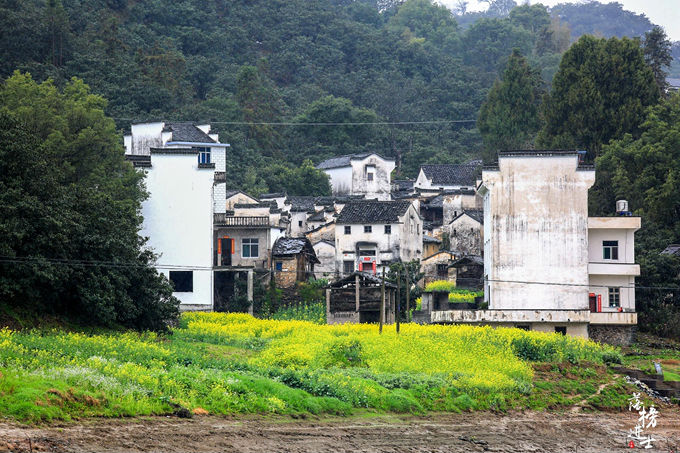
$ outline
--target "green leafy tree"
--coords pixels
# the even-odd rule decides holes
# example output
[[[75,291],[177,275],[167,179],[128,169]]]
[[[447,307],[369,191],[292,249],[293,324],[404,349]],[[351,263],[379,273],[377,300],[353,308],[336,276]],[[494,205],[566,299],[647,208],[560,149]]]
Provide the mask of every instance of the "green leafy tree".
[[[643,48],[645,60],[651,68],[653,72],[655,80],[661,94],[665,95],[668,84],[666,80],[670,66],[673,60],[671,53],[671,43],[663,29],[656,25],[651,31],[645,33],[643,44]]]
[[[539,73],[529,65],[525,58],[515,49],[509,59],[501,80],[496,81],[480,111],[477,124],[483,138],[485,147],[484,160],[489,162],[494,160],[496,151],[503,149],[531,148],[536,134],[541,126],[539,111],[540,102],[543,94],[543,83]]]
[[[587,150],[590,158],[597,156],[602,146],[613,139],[621,138],[626,132],[638,137],[640,125],[643,121],[646,107],[655,104],[659,98],[659,92],[651,69],[645,62],[638,41],[625,38],[600,39],[590,36],[584,36],[564,54],[553,82],[552,89],[542,105],[545,124],[539,135],[538,144],[551,148],[582,148]]]
[[[0,121],[3,125],[0,140],[0,254],[9,259],[0,266],[0,302],[29,311],[61,315],[89,324],[164,330],[167,322],[178,315],[178,301],[173,296],[169,282],[152,267],[154,255],[143,247],[144,241],[138,234],[142,221],[140,210],[145,194],[142,183],[143,177],[126,162],[113,121],[104,115],[105,99],[89,93],[89,87],[75,78],[60,91],[49,80],[39,85],[28,75],[17,72],[0,87]]]

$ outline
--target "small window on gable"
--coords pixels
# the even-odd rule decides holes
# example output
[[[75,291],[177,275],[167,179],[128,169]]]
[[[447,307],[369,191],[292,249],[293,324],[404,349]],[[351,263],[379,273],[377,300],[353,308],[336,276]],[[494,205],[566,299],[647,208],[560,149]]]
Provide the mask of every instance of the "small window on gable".
[[[299,221],[298,222],[298,226],[301,227],[303,226],[303,221],[301,220]]]
[[[171,282],[175,293],[176,292],[193,292],[193,271],[169,271],[169,279]]]
[[[207,164],[211,163],[210,156],[211,147],[199,147],[197,148],[198,152],[198,160],[199,164]]]
[[[391,225],[385,225],[384,228],[384,233],[387,234],[391,234]]]
[[[344,234],[351,234],[351,226],[347,225],[344,228]]]
[[[365,225],[364,228],[364,233],[372,233],[372,226],[370,225]]]

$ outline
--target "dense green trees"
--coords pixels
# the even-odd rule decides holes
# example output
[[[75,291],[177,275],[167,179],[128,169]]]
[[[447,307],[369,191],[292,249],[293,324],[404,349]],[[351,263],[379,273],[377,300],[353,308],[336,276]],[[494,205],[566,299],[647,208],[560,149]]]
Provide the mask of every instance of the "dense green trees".
[[[539,107],[544,92],[543,83],[539,73],[531,67],[519,51],[515,50],[510,57],[501,79],[495,82],[486,100],[482,105],[477,124],[484,140],[485,150],[483,156],[486,163],[494,160],[497,151],[503,149],[521,149],[532,148],[535,136],[541,126],[539,115]]]
[[[665,96],[665,93],[668,86],[666,79],[670,65],[673,60],[671,53],[671,43],[668,39],[663,29],[656,25],[651,31],[644,34],[643,49],[645,60],[652,70],[658,87],[661,94]]]
[[[602,145],[627,133],[637,136],[640,125],[644,119],[645,108],[656,103],[660,95],[651,68],[645,63],[643,53],[638,41],[625,38],[600,39],[590,36],[584,36],[564,54],[552,85],[552,89],[544,103],[543,112],[546,123],[538,138],[539,145],[549,148],[579,148],[587,150],[591,158],[597,156]]]
[[[138,231],[141,225],[140,204],[145,195],[141,176],[123,158],[123,151],[113,121],[104,115],[105,101],[92,93],[82,81],[73,79],[60,91],[49,80],[39,85],[28,75],[17,73],[2,84],[0,91],[0,253],[3,258],[0,275],[0,302],[27,310],[62,315],[91,324],[124,326],[143,329],[165,329],[165,322],[177,315],[178,301],[173,297],[169,282],[151,267],[154,256],[144,249]]]

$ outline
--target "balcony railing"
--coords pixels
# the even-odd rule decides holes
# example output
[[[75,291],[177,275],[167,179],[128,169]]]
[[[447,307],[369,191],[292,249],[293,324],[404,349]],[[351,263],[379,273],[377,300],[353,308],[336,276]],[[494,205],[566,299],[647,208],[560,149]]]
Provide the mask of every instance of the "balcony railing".
[[[265,216],[228,216],[224,213],[214,213],[214,225],[217,226],[250,228],[255,228],[270,227],[270,222],[269,217]]]

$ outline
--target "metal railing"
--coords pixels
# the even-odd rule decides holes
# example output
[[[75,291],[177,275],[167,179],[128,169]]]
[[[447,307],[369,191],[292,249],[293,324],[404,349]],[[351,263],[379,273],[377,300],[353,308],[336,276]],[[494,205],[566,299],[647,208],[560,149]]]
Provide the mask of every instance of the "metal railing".
[[[270,227],[270,220],[268,216],[228,216],[224,213],[214,213],[214,218],[213,222],[216,226],[239,227],[251,228],[256,227]]]

